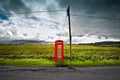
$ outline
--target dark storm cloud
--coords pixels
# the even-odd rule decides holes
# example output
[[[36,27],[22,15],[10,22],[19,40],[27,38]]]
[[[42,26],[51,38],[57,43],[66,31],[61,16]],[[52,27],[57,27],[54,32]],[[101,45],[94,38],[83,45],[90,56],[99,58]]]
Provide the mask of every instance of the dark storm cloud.
[[[116,38],[120,38],[120,20],[116,20],[100,18],[86,17],[90,15],[90,16],[101,17],[111,18],[115,18],[119,19],[120,17],[120,0],[64,0],[59,0],[59,4],[60,2],[61,7],[66,8],[67,8],[68,2],[69,1],[70,3],[71,10],[71,14],[84,15],[86,16],[73,16],[71,15],[72,31],[72,33],[73,35],[78,34],[76,35],[83,34],[95,35],[102,36],[106,36]]]
[[[13,12],[25,11],[29,11],[31,9],[27,7],[22,0],[0,0],[0,13],[8,12],[12,11]]]
[[[108,13],[109,12],[120,12],[120,0],[64,0],[59,0],[59,5],[60,3],[61,7],[67,7],[68,3],[68,1],[70,2],[69,3],[73,12],[71,13],[74,13],[80,11],[80,12],[83,11],[88,14],[92,14],[100,12]]]

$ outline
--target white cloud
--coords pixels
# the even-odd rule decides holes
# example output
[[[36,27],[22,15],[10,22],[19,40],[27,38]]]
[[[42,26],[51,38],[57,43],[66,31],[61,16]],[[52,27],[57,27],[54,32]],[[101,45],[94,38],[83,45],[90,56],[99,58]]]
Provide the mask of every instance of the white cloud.
[[[74,36],[72,39],[73,39],[73,43],[75,44],[82,43],[92,43],[106,41],[120,41],[120,39],[108,38],[107,38],[103,36],[100,37],[95,35],[89,35],[87,34],[81,37]]]
[[[62,33],[64,32],[63,30],[63,26],[61,24],[50,19],[50,20],[47,18],[48,19],[41,17],[38,18],[33,16],[25,18],[27,17],[23,16],[15,16],[17,17],[13,16],[15,17],[10,17],[9,20],[1,22],[3,23],[1,24],[0,25],[1,26],[0,29],[1,27],[0,32],[0,37],[8,37],[10,39],[29,39],[38,40],[53,41],[57,39],[59,37],[56,34],[60,32]]]
[[[1,25],[0,23],[0,36],[1,38],[13,40],[16,39],[25,39],[29,40],[27,39],[34,40],[41,40],[53,42],[56,40],[60,39],[64,40],[65,43],[69,43],[68,30],[68,26],[67,24],[64,28],[63,24],[61,24],[57,22],[54,21],[56,20],[52,20],[47,18],[47,19],[42,17],[38,17],[40,18],[30,15],[32,16],[27,16],[27,18],[24,16],[18,16],[10,17],[9,20],[3,20]],[[73,44],[84,43],[91,43],[103,41],[120,41],[119,39],[108,38],[104,36],[101,36],[93,35],[86,34],[81,36],[75,36],[75,34],[72,38],[72,42]]]

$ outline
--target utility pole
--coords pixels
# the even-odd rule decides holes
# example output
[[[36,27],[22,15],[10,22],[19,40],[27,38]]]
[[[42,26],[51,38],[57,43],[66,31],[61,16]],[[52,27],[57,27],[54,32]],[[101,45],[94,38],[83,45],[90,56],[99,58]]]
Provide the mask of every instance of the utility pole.
[[[72,44],[71,46],[72,42],[72,38],[71,33],[71,28],[70,15],[70,8],[68,4],[67,13],[69,26],[69,38],[70,50],[70,59],[72,59]]]

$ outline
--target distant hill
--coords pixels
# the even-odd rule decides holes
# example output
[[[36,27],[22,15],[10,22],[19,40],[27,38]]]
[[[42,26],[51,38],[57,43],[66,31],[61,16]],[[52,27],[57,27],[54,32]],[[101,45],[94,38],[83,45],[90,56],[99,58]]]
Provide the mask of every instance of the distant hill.
[[[47,44],[48,42],[48,44],[53,42],[40,41],[36,40],[3,40],[5,41],[0,41],[0,44]],[[120,40],[119,42],[117,41],[105,41],[103,42],[89,43],[85,44],[87,43],[81,43],[78,45],[88,45],[101,46],[111,46],[120,47]]]
[[[31,40],[8,40],[4,41],[0,41],[0,44],[40,44],[49,43],[44,41]]]
[[[105,42],[100,42],[92,43],[90,44],[97,46],[113,46],[120,47],[120,41],[103,41]]]

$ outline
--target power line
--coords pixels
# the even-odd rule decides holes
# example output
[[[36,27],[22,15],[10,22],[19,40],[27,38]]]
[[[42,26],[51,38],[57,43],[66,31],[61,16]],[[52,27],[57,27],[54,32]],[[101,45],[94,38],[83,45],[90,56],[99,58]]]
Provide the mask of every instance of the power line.
[[[64,26],[62,28],[63,33],[59,31],[57,32],[61,35],[59,35],[59,39],[61,39],[61,36],[65,36],[64,32],[65,34],[65,29],[63,28],[65,28],[67,16],[63,19],[64,22],[60,25]]]
[[[120,20],[119,18],[115,18],[105,17],[100,17],[96,16],[84,15],[73,14],[69,14],[72,16],[76,16],[81,17],[81,16],[94,18],[106,19],[111,20]]]
[[[67,25],[66,24],[67,14],[64,20],[63,26]]]
[[[63,36],[65,36],[65,27],[67,19],[67,15],[66,15],[63,25],[63,29],[64,33]]]
[[[13,14],[22,14],[35,13],[39,13],[48,12],[52,12],[50,13],[55,12],[65,12],[67,10],[49,10],[47,11],[34,11],[22,12],[12,12],[14,13],[6,12],[0,12],[0,14],[10,15]]]

